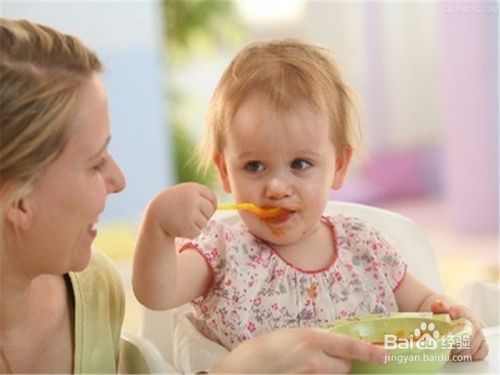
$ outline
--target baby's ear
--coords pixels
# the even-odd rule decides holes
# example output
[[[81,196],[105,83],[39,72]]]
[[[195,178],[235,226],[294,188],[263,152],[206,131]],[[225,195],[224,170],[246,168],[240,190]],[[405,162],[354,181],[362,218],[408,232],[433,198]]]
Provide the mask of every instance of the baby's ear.
[[[231,193],[231,189],[228,176],[226,163],[224,157],[222,153],[216,153],[213,160],[216,165],[223,188],[226,193]]]
[[[339,190],[342,186],[350,164],[353,152],[352,147],[345,147],[340,154],[338,152],[335,162],[335,168],[334,177],[332,183],[332,188],[335,190]]]

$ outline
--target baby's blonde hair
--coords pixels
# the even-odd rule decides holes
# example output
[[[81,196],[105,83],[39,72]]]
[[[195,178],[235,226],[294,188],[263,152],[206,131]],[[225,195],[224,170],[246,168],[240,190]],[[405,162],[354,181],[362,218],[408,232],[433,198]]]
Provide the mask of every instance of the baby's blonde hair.
[[[361,146],[361,136],[357,104],[357,95],[344,81],[338,65],[329,51],[324,48],[293,39],[284,39],[274,41],[253,43],[247,46],[237,54],[223,74],[215,90],[209,106],[205,132],[198,150],[200,168],[206,171],[211,164],[214,156],[223,151],[226,134],[233,117],[241,103],[252,93],[258,92],[268,97],[277,110],[289,111],[301,104],[308,104],[313,110],[322,111],[328,114],[331,127],[331,137],[338,156],[342,155],[346,148],[356,152]]]
[[[35,24],[25,20],[11,20],[0,18],[0,187],[3,191],[0,197],[0,232],[3,226],[5,209],[20,199],[31,187],[37,176],[59,156],[66,142],[69,126],[76,110],[78,95],[81,86],[92,77],[93,73],[102,72],[102,65],[96,55],[73,36],[65,35],[45,26]]]

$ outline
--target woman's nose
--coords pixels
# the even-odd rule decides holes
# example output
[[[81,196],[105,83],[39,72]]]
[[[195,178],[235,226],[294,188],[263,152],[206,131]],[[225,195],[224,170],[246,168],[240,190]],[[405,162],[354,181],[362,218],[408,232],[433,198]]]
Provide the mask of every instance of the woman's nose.
[[[107,184],[108,194],[121,192],[125,188],[126,184],[126,180],[122,171],[115,161],[111,156],[110,158],[110,166],[109,175],[107,178]]]
[[[291,187],[284,179],[278,178],[273,178],[269,180],[266,186],[266,190],[265,195],[267,199],[274,199],[274,200],[286,198],[292,196],[292,191]]]

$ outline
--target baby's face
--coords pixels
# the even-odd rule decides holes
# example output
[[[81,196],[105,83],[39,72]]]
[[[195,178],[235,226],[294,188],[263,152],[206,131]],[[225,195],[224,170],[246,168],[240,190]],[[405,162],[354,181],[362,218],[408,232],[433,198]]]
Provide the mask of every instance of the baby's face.
[[[276,206],[288,209],[289,214],[272,221],[265,221],[248,212],[241,212],[241,217],[253,234],[273,244],[285,245],[296,241],[315,232],[332,187],[339,188],[345,173],[344,163],[336,163],[335,150],[331,139],[327,114],[313,112],[307,106],[299,106],[288,112],[277,112],[265,96],[255,94],[250,96],[240,105],[230,125],[223,152],[215,158],[225,190],[232,193],[238,203],[251,202],[259,206]]]

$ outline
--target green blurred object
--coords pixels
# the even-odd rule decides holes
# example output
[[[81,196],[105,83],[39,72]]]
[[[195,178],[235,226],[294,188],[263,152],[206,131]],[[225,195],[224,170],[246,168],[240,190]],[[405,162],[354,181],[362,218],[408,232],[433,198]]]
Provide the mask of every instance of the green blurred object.
[[[205,174],[199,172],[197,166],[197,162],[195,158],[195,154],[196,144],[190,135],[182,124],[175,122],[173,125],[173,133],[175,149],[175,155],[177,170],[177,183],[188,182],[196,182],[208,186],[213,186],[215,179],[214,169],[211,169]]]
[[[211,0],[163,0],[163,13],[166,24],[166,33],[167,51],[174,64],[184,62],[194,51],[207,53],[216,45],[237,43],[241,40],[242,32],[242,25],[236,9],[235,3],[231,1]]]
[[[191,0],[187,1],[175,0],[163,0],[163,15],[166,27],[166,53],[169,63],[167,67],[169,75],[175,75],[177,69],[181,69],[188,63],[190,59],[203,57],[204,59],[219,48],[240,43],[243,36],[243,29],[234,2],[215,0]],[[167,80],[169,84],[168,90],[169,126],[172,130],[173,142],[175,153],[176,183],[187,182],[197,182],[211,187],[215,185],[215,174],[213,168],[208,171],[206,176],[198,171],[196,156],[196,137],[188,131],[186,116],[194,107],[189,97],[184,94],[183,88],[172,85],[173,80]]]
[[[357,318],[335,321],[328,330],[337,333],[357,338],[379,345],[383,345],[387,352],[388,362],[383,365],[372,364],[353,360],[351,373],[433,373],[438,371],[449,359],[452,346],[462,343],[470,343],[473,331],[472,323],[463,318],[451,320],[448,314],[412,313],[392,313],[388,315],[369,315]]]

